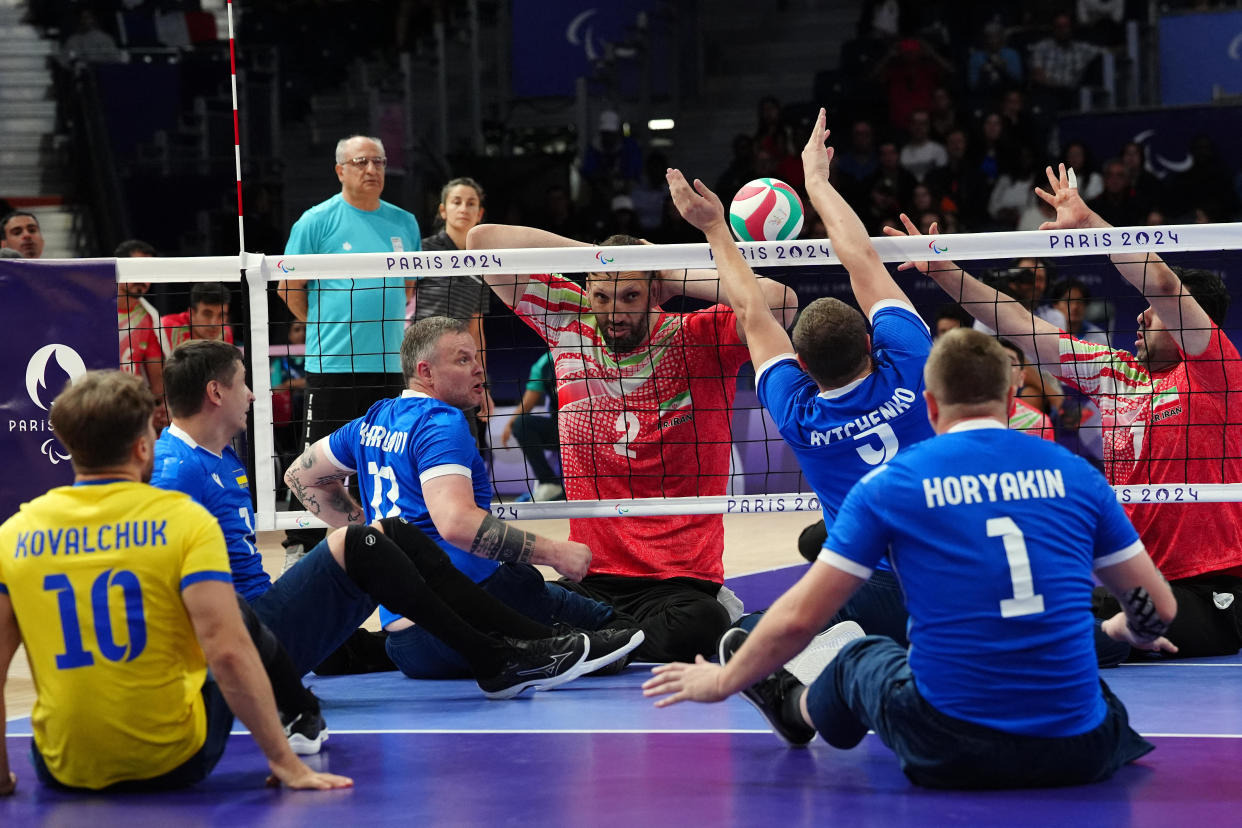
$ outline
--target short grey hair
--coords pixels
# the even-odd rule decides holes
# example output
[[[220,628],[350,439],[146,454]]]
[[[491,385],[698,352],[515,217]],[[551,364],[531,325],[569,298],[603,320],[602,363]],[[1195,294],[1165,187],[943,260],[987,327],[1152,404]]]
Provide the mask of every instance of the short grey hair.
[[[364,139],[375,143],[379,148],[381,155],[386,155],[382,140],[376,137],[357,134],[341,139],[338,143],[335,150],[335,163],[342,164],[347,160],[346,147],[348,143],[356,139]]]
[[[404,335],[400,351],[403,380],[407,386],[411,378],[417,375],[417,363],[430,360],[440,339],[446,334],[455,333],[470,333],[467,321],[443,316],[432,316],[417,321],[408,328]]]

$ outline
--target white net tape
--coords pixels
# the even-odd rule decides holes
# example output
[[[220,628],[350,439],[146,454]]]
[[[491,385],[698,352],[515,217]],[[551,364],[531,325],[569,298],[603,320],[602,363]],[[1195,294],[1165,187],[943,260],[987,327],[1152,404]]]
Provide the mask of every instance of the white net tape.
[[[247,340],[255,397],[255,433],[251,436],[255,453],[256,529],[269,530],[321,525],[305,511],[277,511],[271,391],[267,362],[269,352],[268,288],[279,279],[380,278],[421,278],[493,273],[518,274],[714,268],[708,244],[620,246],[385,254],[266,256],[261,254],[181,259],[126,258],[117,260],[118,281],[168,283],[200,280],[239,281],[243,270],[247,277],[250,323]],[[918,260],[968,262],[972,260],[1084,256],[1123,253],[1168,254],[1242,249],[1242,223],[1074,230],[876,238],[871,241],[884,263]],[[818,499],[809,492],[675,498],[495,504],[492,512],[503,519],[722,514],[765,514],[790,511],[819,511]],[[1114,487],[1123,503],[1213,503],[1242,501],[1242,482],[1219,484],[1179,484]],[[738,244],[747,261],[760,268],[841,264],[828,239],[796,241]]]

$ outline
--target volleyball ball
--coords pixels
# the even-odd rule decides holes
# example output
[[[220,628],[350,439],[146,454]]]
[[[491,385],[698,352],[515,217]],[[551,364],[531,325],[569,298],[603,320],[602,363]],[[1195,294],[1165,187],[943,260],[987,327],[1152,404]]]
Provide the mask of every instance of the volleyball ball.
[[[776,241],[796,238],[803,227],[803,204],[794,189],[781,180],[773,178],[761,178],[750,181],[740,189],[733,199],[729,211],[730,226],[735,236],[741,241]]]

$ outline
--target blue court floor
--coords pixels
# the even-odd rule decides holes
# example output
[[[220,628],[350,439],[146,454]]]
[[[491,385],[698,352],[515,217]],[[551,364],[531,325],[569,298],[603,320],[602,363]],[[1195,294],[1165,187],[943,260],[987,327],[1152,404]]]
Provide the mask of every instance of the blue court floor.
[[[217,771],[196,789],[161,795],[93,797],[60,794],[38,787],[25,757],[29,747],[29,719],[9,721],[9,753],[21,780],[17,796],[0,800],[0,826],[123,826],[489,825],[603,826],[860,825],[1154,826],[1242,824],[1242,658],[1236,657],[1126,666],[1105,672],[1104,678],[1128,706],[1134,727],[1158,745],[1155,751],[1102,784],[1053,790],[977,793],[927,791],[908,784],[892,754],[872,735],[853,751],[836,751],[821,741],[804,750],[789,749],[767,730],[761,716],[738,697],[718,705],[683,705],[656,711],[638,690],[648,671],[634,664],[619,676],[581,680],[555,692],[530,694],[508,702],[487,702],[471,682],[412,682],[394,673],[309,680],[321,699],[332,736],[313,766],[355,777],[354,790],[306,793],[263,788],[265,762],[247,735],[235,734]],[[730,583],[752,608],[764,605],[800,572],[799,567],[733,579]]]

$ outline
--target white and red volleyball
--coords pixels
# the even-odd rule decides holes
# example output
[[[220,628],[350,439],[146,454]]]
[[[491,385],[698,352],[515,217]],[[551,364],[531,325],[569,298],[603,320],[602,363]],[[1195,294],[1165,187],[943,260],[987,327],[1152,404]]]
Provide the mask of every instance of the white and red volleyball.
[[[750,181],[740,189],[733,199],[729,211],[730,225],[735,236],[741,241],[776,241],[796,238],[803,227],[803,205],[795,190],[783,181],[773,178],[761,178]]]

